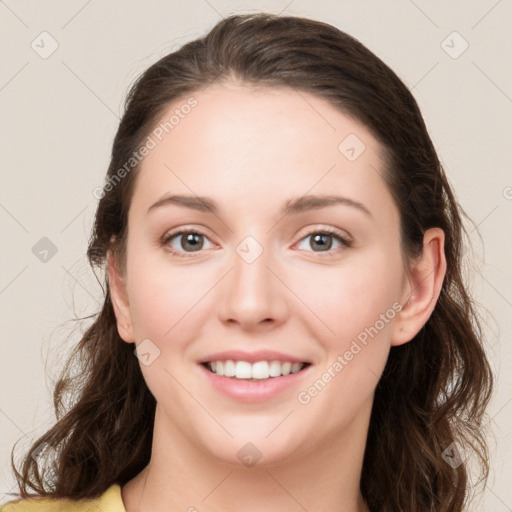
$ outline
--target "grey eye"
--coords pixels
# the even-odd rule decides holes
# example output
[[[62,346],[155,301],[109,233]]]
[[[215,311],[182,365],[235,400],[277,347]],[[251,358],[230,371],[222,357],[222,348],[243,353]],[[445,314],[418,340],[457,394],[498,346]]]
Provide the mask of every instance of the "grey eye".
[[[176,252],[197,252],[206,247],[204,242],[208,240],[206,236],[197,232],[189,231],[187,232],[179,232],[172,235],[167,238],[166,243],[170,243],[172,249]]]
[[[309,247],[298,247],[305,250],[313,249],[314,252],[323,252],[331,250],[333,247],[333,242],[338,241],[340,247],[343,245],[343,240],[337,235],[332,234],[328,233],[319,232],[315,232],[310,234],[303,238],[300,244],[306,243],[307,239],[311,239],[309,243]]]

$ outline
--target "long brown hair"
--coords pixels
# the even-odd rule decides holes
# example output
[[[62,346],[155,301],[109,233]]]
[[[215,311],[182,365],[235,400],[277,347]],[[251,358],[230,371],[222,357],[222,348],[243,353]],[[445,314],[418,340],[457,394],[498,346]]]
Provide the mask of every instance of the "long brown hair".
[[[463,246],[467,233],[462,222],[463,211],[454,196],[431,141],[415,99],[394,72],[357,40],[326,23],[297,17],[264,14],[234,15],[220,21],[206,36],[193,41],[159,60],[143,73],[131,88],[113,145],[111,160],[97,210],[87,254],[92,267],[103,270],[108,249],[112,249],[124,262],[128,212],[138,167],[119,173],[148,137],[166,107],[213,83],[232,78],[248,84],[290,87],[315,94],[365,124],[386,149],[388,162],[385,179],[400,212],[402,251],[407,261],[421,254],[424,231],[434,226],[444,229],[447,271],[436,307],[428,321],[412,341],[392,348],[382,376],[376,387],[361,477],[361,492],[372,512],[457,512],[463,510],[470,487],[468,464],[460,454],[456,465],[457,446],[470,455],[476,455],[480,475],[485,483],[489,472],[487,446],[483,428],[486,408],[493,390],[493,376],[483,348],[483,335],[477,309],[463,282]],[[73,499],[97,497],[115,482],[121,486],[141,472],[150,460],[156,401],[145,384],[132,345],[122,341],[118,333],[106,275],[104,305],[73,351],[53,392],[57,423],[33,443],[18,472],[12,451],[11,459],[22,498],[33,496],[69,497]],[[43,445],[52,449],[36,458],[30,456]],[[74,397],[71,406],[64,406],[68,397]]]

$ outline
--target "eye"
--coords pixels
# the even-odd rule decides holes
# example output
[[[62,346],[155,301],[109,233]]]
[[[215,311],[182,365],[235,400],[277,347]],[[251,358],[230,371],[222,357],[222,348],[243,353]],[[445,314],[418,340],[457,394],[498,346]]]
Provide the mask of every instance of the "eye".
[[[347,248],[352,246],[352,241],[335,230],[327,228],[325,229],[312,231],[303,238],[300,243],[304,244],[307,239],[311,237],[309,244],[305,243],[311,248],[317,248],[320,250],[313,250],[313,252],[323,252],[328,253],[325,256],[330,256],[339,252],[340,251],[332,251],[333,241],[339,244],[338,248],[343,247]],[[323,257],[324,255],[319,255]]]
[[[203,233],[192,230],[183,230],[163,236],[161,241],[161,245],[170,247],[170,252],[178,257],[189,257],[195,252],[199,252],[205,248],[212,248],[214,246]],[[340,250],[333,250],[333,244],[338,243],[338,249],[351,247],[352,241],[334,229],[326,228],[326,229],[311,231],[299,242],[302,244],[310,237],[309,248],[318,249],[312,251],[317,253],[323,252],[328,254],[318,256],[325,257],[332,256],[332,253],[337,254]],[[210,247],[205,247],[205,241],[209,241]],[[301,250],[309,250],[303,248]]]
[[[198,252],[205,247],[205,240],[209,239],[203,234],[199,232],[191,230],[187,231],[184,230],[166,235],[162,238],[161,244],[165,246],[170,245],[170,252],[179,257],[188,257],[181,252],[189,253]],[[208,241],[211,245],[213,247],[212,243]]]

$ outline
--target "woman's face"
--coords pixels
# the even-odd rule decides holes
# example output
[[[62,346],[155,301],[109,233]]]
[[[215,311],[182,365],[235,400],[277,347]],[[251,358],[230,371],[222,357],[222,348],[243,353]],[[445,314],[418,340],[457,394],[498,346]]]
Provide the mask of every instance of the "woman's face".
[[[258,89],[245,85],[217,84],[171,105],[161,121],[167,123],[174,113],[174,121],[153,130],[138,176],[129,213],[125,285],[128,328],[119,331],[126,342],[137,342],[142,373],[159,406],[156,420],[164,427],[170,442],[186,443],[225,461],[239,463],[251,459],[276,463],[331,448],[338,441],[364,442],[375,389],[396,334],[398,314],[410,290],[400,251],[399,213],[383,180],[384,170],[379,144],[365,127],[314,95],[285,88]],[[210,362],[222,373],[236,376],[224,376],[211,372]]]

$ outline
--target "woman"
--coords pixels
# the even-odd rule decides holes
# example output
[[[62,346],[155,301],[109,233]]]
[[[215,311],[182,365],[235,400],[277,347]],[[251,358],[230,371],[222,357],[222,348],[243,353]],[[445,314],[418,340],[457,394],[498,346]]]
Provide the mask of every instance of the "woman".
[[[272,511],[463,511],[469,486],[468,457],[476,454],[484,483],[488,473],[487,448],[481,424],[494,382],[482,345],[478,316],[462,280],[463,211],[454,198],[413,96],[393,72],[359,42],[328,24],[301,18],[262,14],[232,16],[219,22],[205,37],[191,42],[152,65],[133,86],[115,140],[104,188],[94,191],[99,202],[88,253],[91,265],[106,268],[105,305],[84,335],[54,392],[59,422],[33,444],[17,474],[21,499],[2,510],[87,510],[91,502],[102,511],[219,510]],[[62,404],[69,392],[78,398],[67,411]],[[75,359],[82,372],[70,377]]]

